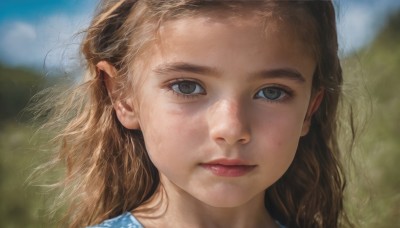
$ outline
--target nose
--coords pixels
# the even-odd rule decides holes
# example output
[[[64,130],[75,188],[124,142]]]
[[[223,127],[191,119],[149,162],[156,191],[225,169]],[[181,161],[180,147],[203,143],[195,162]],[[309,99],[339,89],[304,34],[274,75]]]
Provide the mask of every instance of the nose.
[[[209,132],[211,138],[219,144],[233,145],[238,144],[246,144],[251,141],[251,137],[249,123],[250,120],[246,117],[245,107],[241,105],[239,101],[231,100],[220,100],[213,104],[210,108],[208,112],[208,116]]]

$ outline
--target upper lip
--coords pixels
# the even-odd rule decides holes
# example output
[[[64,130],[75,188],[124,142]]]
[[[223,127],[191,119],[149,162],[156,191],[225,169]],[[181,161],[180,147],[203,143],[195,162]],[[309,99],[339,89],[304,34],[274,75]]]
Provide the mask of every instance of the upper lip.
[[[255,166],[246,161],[241,159],[233,159],[221,158],[223,159],[219,159],[213,160],[202,164],[207,165],[216,165],[233,166]]]

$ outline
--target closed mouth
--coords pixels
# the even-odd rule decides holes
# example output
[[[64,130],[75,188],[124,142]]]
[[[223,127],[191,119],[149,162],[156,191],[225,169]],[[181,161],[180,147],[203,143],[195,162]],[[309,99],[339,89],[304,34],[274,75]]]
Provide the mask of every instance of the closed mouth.
[[[207,170],[211,171],[214,175],[224,177],[239,177],[245,175],[253,170],[256,166],[257,165],[251,165],[244,161],[240,160],[233,160],[224,159],[220,160],[217,160],[206,163],[201,164],[202,167]]]

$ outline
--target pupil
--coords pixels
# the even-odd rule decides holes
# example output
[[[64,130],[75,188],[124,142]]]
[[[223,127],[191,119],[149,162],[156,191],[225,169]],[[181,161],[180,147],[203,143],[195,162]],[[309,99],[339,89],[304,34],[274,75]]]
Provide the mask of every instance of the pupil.
[[[270,89],[265,89],[264,92],[265,97],[272,100],[278,99],[281,95],[281,92],[279,90],[275,89],[268,88]]]
[[[179,89],[182,93],[186,94],[190,94],[194,92],[196,88],[196,85],[193,83],[187,82],[183,82],[179,84]]]

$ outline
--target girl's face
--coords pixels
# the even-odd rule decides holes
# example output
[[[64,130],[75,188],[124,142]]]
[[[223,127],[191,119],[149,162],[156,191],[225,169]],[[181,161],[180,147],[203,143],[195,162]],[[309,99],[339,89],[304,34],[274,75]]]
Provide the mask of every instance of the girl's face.
[[[270,22],[266,30],[260,18],[249,16],[238,19],[208,16],[199,16],[165,22],[161,28],[159,36],[160,40],[147,53],[150,57],[143,72],[143,83],[138,91],[139,103],[137,114],[150,158],[159,170],[163,186],[167,189],[172,190],[181,197],[191,198],[214,207],[234,207],[242,205],[256,198],[262,199],[265,190],[280,178],[289,167],[295,155],[300,137],[308,132],[309,121],[307,117],[318,104],[315,98],[311,96],[312,76],[316,67],[316,63],[310,52],[296,37],[289,26]]]

